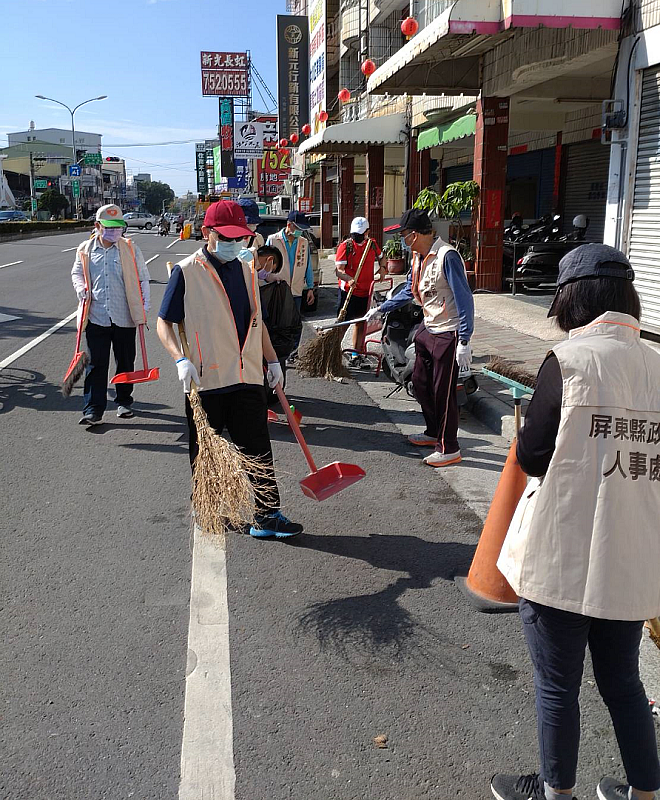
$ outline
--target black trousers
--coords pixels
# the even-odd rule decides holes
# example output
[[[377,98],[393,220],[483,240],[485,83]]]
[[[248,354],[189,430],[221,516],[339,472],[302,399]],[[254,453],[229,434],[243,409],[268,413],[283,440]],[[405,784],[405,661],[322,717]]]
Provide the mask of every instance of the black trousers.
[[[274,471],[272,450],[268,428],[266,394],[263,387],[250,385],[231,392],[221,393],[200,393],[202,404],[212,428],[220,435],[226,427],[233,443],[246,454],[260,459],[266,469],[266,477],[262,476],[259,485],[260,489],[256,496],[256,513],[266,513],[280,508],[280,498]],[[198,454],[198,445],[197,434],[188,397],[186,395],[186,413],[189,430],[189,452],[191,468]],[[254,482],[251,474],[250,479]]]
[[[107,406],[108,375],[111,347],[115,357],[118,373],[133,371],[136,357],[136,327],[122,327],[112,324],[108,327],[88,322],[85,331],[90,360],[85,374],[84,389],[84,412],[102,416]],[[129,407],[133,402],[133,384],[115,384],[116,404]]]

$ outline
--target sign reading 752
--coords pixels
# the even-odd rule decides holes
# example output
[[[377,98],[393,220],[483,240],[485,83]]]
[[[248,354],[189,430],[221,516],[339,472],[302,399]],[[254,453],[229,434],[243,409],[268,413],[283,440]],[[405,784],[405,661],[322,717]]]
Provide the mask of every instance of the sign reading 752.
[[[265,151],[261,160],[261,166],[262,170],[270,170],[274,171],[281,170],[289,172],[290,168],[290,155],[288,151],[281,153],[276,150],[272,149]]]

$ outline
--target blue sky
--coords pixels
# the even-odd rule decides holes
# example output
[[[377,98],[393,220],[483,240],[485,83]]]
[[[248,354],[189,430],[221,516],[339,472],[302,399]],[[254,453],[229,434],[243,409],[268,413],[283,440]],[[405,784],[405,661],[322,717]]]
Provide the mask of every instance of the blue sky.
[[[34,97],[37,93],[54,98],[72,107],[91,97],[107,94],[106,100],[88,104],[75,113],[76,129],[103,134],[103,154],[124,156],[133,172],[150,172],[153,178],[169,183],[177,194],[195,190],[194,143],[168,146],[121,148],[113,145],[211,138],[217,134],[218,99],[201,96],[200,51],[251,51],[253,62],[275,96],[276,92],[276,14],[285,12],[285,0],[113,0],[104,4],[93,0],[18,0],[2,3],[0,49],[1,90],[0,95],[0,146],[7,146],[6,132],[25,130],[33,119],[37,128],[53,127],[70,128],[70,114],[63,108]],[[253,88],[253,106],[260,110],[265,106]]]

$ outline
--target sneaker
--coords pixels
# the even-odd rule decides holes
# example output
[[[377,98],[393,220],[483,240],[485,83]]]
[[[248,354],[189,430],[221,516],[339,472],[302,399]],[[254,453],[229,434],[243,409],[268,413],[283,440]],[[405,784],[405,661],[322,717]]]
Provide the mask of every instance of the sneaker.
[[[434,467],[444,467],[450,465],[461,463],[461,455],[460,450],[450,454],[444,454],[436,451],[424,458],[423,461],[428,465]]]
[[[544,786],[538,774],[522,775],[524,776],[497,774],[491,779],[491,789],[492,793],[497,800],[546,800]]]
[[[291,368],[295,368],[297,361],[297,351],[295,351],[289,355],[285,362],[286,366]]]
[[[359,355],[359,368],[366,371],[371,370],[372,366],[368,359],[364,355]]]
[[[90,413],[85,413],[80,419],[78,424],[80,425],[93,426],[101,424],[103,420],[102,415],[98,415]]]
[[[348,358],[348,364],[349,368],[360,369],[362,360],[360,354],[353,352]]]
[[[117,418],[133,418],[135,415],[131,408],[121,405],[119,405],[117,409]]]
[[[597,786],[597,793],[599,800],[628,800],[630,793],[630,786],[622,783],[613,778],[608,777],[604,777]]]
[[[408,438],[409,443],[416,446],[425,447],[435,447],[439,441],[435,438],[425,434],[411,434]]]
[[[250,529],[249,534],[256,538],[267,538],[271,537],[282,538],[290,538],[301,534],[303,530],[303,526],[292,522],[278,510],[269,514],[255,515],[255,524]]]

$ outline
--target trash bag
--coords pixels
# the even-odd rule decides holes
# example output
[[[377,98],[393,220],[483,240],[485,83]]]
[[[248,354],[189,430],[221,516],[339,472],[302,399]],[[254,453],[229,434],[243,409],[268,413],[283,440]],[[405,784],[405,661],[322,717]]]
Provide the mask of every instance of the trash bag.
[[[262,309],[266,312],[265,317],[265,322],[273,346],[279,359],[287,358],[297,346],[302,329],[302,320],[289,286],[285,281],[281,281],[266,284],[260,288]]]

